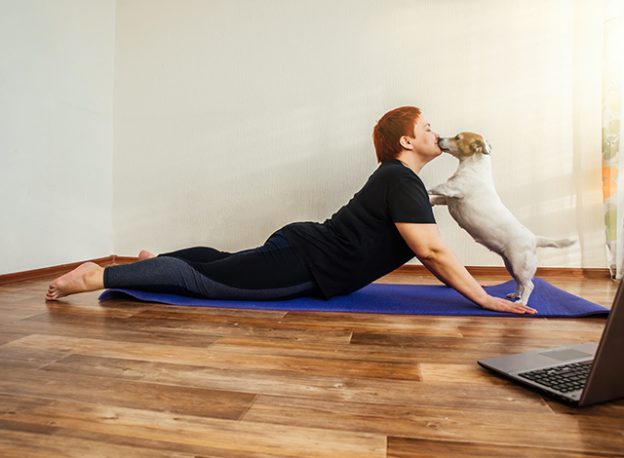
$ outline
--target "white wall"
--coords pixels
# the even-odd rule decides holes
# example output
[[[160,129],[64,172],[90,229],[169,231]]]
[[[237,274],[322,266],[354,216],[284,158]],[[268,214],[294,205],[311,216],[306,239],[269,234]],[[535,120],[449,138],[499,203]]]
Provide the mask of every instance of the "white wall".
[[[294,220],[324,221],[359,189],[376,165],[370,132],[383,112],[400,105],[417,105],[442,136],[468,129],[484,133],[493,146],[494,178],[503,201],[529,228],[542,235],[557,237],[579,236],[580,244],[568,250],[542,250],[540,266],[605,267],[600,186],[600,54],[602,50],[601,2],[592,0],[446,0],[430,1],[396,0],[235,1],[225,0],[119,0],[117,4],[114,176],[114,249],[121,254],[134,254],[141,248],[163,251],[191,245],[209,245],[232,251],[260,244],[274,229]],[[499,258],[473,242],[448,216],[445,209],[435,209],[443,236],[466,265],[503,265]],[[447,178],[455,168],[454,159],[445,156],[426,166],[421,176],[429,187]]]
[[[371,137],[372,127],[384,112],[399,105],[416,104],[442,136],[462,130],[482,131],[493,146],[494,176],[503,201],[532,231],[552,237],[578,236],[581,243],[573,249],[541,251],[541,266],[604,267],[600,163],[600,98],[602,35],[602,2],[593,0],[437,0],[315,0],[54,0],[0,0],[0,193],[2,201],[0,274],[115,254],[130,255],[145,247],[159,252],[200,243],[234,251],[261,243],[274,229],[295,220],[322,221],[344,204],[361,186],[376,166]],[[440,208],[435,209],[443,236],[466,265],[502,265],[499,258],[473,242]],[[423,169],[422,178],[430,187],[447,178],[456,167],[453,158],[441,157]]]
[[[26,270],[105,256],[112,253],[112,139],[113,67],[115,0],[0,0],[0,206],[0,274]]]

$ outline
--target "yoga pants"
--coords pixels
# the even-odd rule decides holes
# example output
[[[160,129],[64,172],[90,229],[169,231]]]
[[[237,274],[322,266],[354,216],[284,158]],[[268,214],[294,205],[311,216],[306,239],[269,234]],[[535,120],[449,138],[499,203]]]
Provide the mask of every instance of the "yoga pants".
[[[233,253],[223,252],[209,247],[195,247],[163,254],[153,258],[125,265],[107,267],[104,272],[104,288],[124,288],[163,293],[188,295],[211,299],[240,300],[273,300],[307,296],[320,297],[320,292],[306,264],[281,233],[277,231],[260,247]]]

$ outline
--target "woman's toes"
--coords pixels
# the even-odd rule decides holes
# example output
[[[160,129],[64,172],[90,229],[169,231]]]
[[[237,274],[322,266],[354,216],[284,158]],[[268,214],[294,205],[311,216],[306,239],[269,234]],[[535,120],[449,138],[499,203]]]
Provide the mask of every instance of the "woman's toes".
[[[58,294],[58,290],[55,285],[51,284],[51,286],[50,284],[46,293],[46,299],[51,300],[56,299],[56,298]]]
[[[149,259],[154,257],[156,256],[152,253],[146,250],[141,250],[138,255],[138,259],[140,260]]]

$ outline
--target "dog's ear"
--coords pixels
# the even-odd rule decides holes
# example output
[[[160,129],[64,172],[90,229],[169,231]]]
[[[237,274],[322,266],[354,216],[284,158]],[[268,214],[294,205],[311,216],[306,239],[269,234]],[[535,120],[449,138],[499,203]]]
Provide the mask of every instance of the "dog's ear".
[[[486,147],[484,142],[480,140],[476,140],[470,143],[470,149],[473,154],[484,154],[482,153],[488,154],[486,151]]]
[[[483,140],[476,140],[469,144],[471,145],[470,146],[471,152],[474,154],[485,154],[489,155],[491,152],[491,148],[487,141]]]
[[[488,142],[484,140],[485,146],[483,153],[486,154],[490,155],[491,153],[491,146]]]

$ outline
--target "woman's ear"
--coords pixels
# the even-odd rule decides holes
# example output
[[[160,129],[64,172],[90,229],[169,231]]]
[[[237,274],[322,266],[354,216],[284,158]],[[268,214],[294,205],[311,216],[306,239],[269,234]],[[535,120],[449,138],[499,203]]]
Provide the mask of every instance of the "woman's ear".
[[[401,146],[405,149],[411,150],[414,148],[413,147],[410,141],[411,139],[410,137],[406,136],[402,136],[399,141]]]

